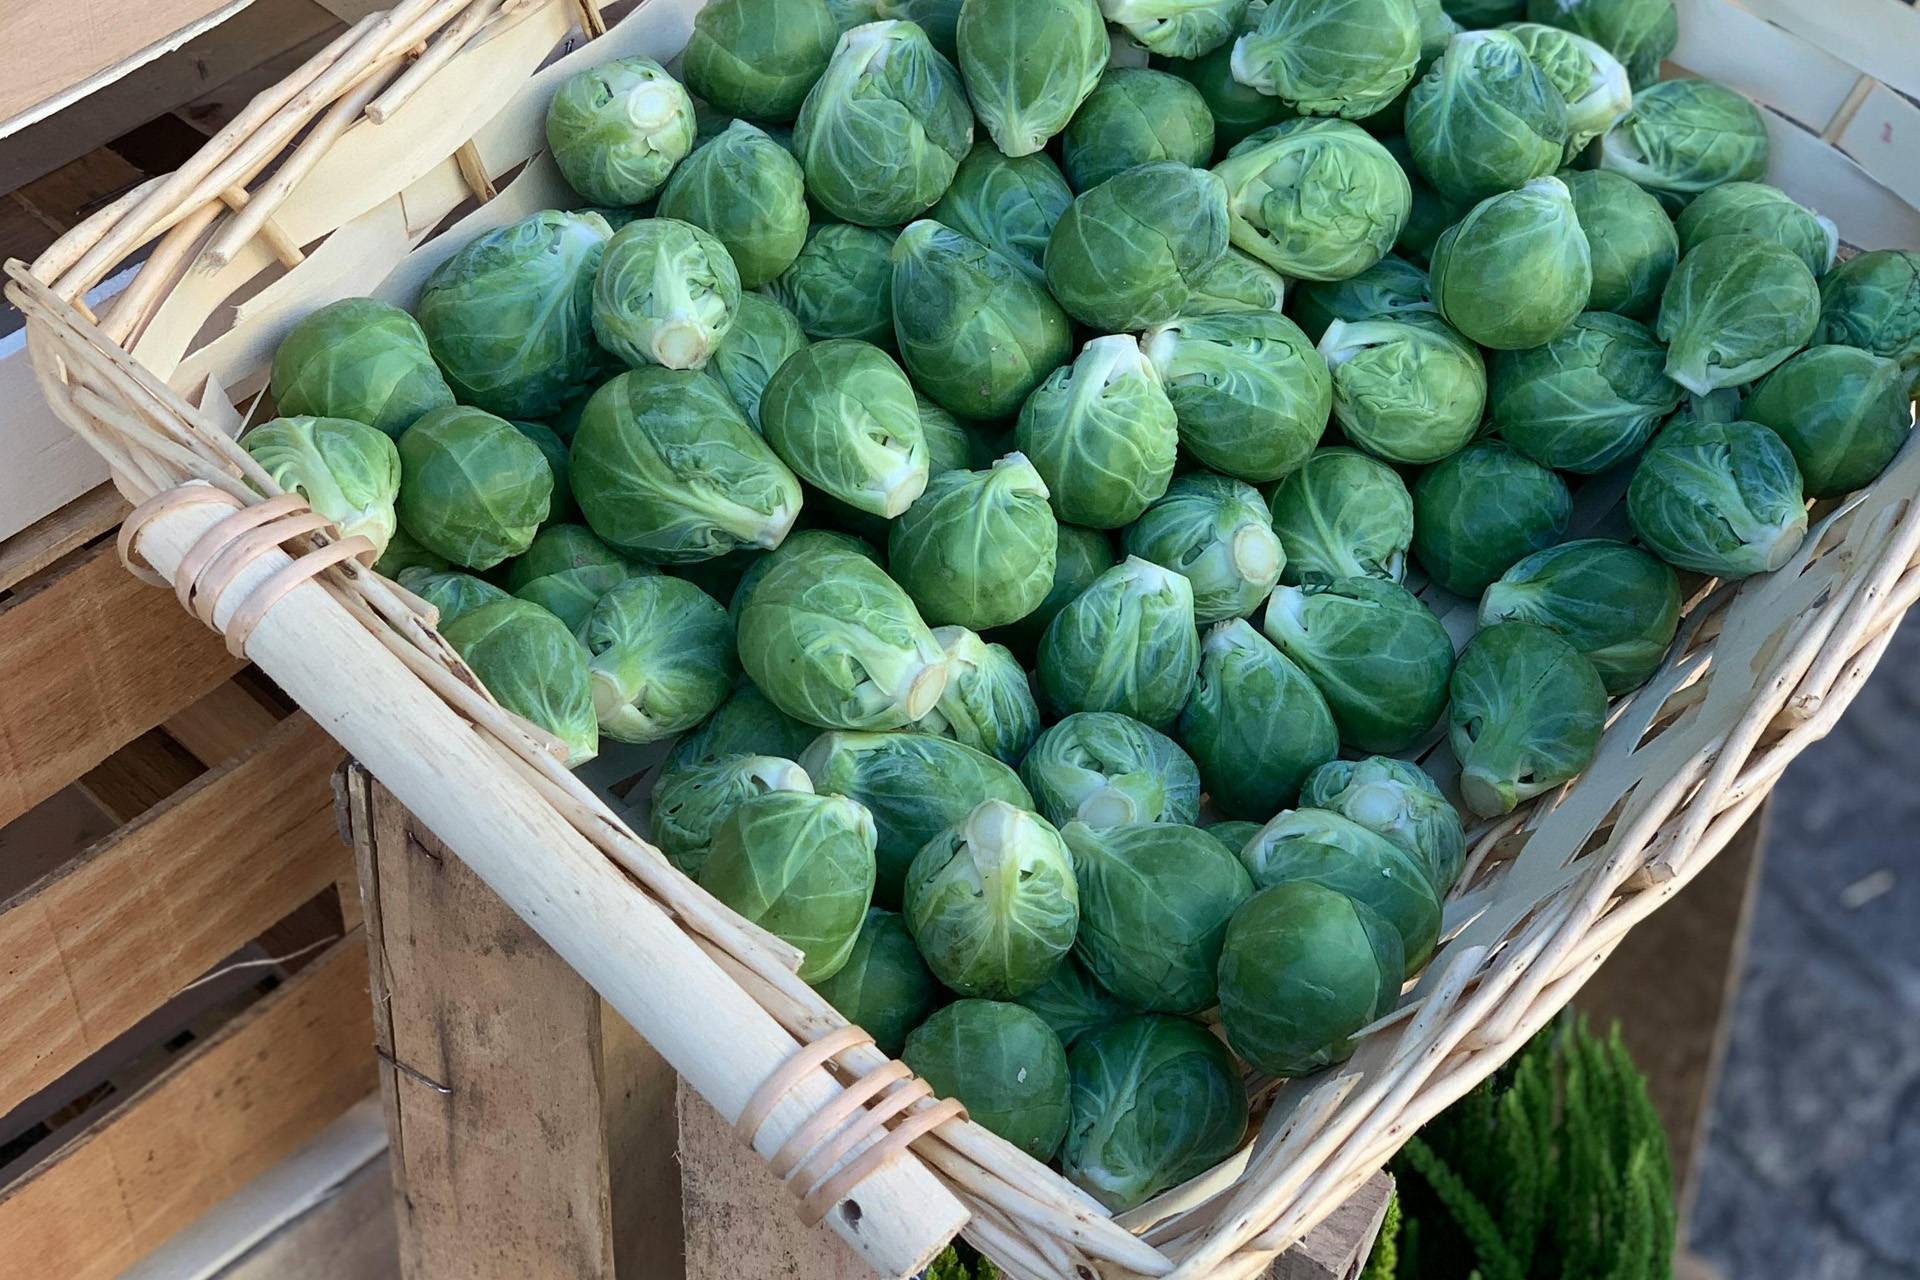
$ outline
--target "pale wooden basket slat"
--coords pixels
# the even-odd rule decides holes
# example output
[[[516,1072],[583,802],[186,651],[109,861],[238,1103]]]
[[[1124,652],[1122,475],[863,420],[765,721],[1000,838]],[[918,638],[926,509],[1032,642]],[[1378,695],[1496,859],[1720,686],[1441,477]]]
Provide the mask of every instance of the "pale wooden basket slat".
[[[1795,560],[1777,573],[1702,595],[1655,679],[1615,705],[1599,756],[1583,778],[1475,835],[1467,876],[1447,906],[1448,945],[1347,1065],[1307,1081],[1258,1083],[1269,1106],[1251,1143],[1222,1167],[1118,1218],[978,1126],[950,1120],[865,1180],[827,1222],[884,1275],[909,1275],[958,1227],[1019,1278],[1254,1277],[1378,1169],[1415,1129],[1488,1075],[1564,1004],[1634,924],[1689,881],[1730,838],[1795,754],[1827,731],[1864,681],[1920,587],[1920,450],[1909,446],[1871,489],[1823,508]],[[197,479],[253,504],[278,492],[231,440],[241,402],[264,385],[272,350],[293,320],[338,297],[369,294],[411,306],[427,273],[475,234],[572,199],[541,147],[544,106],[561,80],[586,65],[633,53],[668,59],[684,44],[700,0],[650,0],[600,34],[593,0],[407,0],[358,24],[243,114],[182,171],[127,194],[13,275],[7,293],[27,315],[35,372],[57,416],[106,457],[124,494],[136,502]],[[553,759],[548,741],[495,706],[434,631],[430,609],[350,563],[292,592],[259,623],[247,652],[385,782],[730,1119],[789,1053],[845,1024],[795,973],[793,951],[711,902]],[[1774,180],[1836,219],[1850,243],[1920,248],[1912,61],[1920,18],[1896,1],[1683,0],[1678,70],[1725,79],[1765,105],[1775,142]],[[754,1145],[769,1154],[817,1108],[885,1059],[871,1045],[844,1051],[778,1108]],[[162,514],[139,539],[135,553],[165,574],[222,511],[204,504]],[[1585,485],[1576,519],[1583,534],[1613,529],[1624,481],[1616,475]],[[78,300],[144,246],[150,258],[94,325]],[[289,560],[275,551],[249,569],[215,615],[223,626],[248,588]],[[1427,592],[1458,643],[1472,631],[1472,606]],[[1452,768],[1442,748],[1425,763],[1444,782]],[[331,541],[319,533],[292,544],[296,553]]]

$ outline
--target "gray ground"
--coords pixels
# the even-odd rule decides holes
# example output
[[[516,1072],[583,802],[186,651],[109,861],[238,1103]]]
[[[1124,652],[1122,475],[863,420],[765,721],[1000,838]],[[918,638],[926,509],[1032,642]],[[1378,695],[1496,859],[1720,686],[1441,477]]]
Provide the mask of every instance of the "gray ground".
[[[1729,1056],[1715,1109],[1693,1226],[1693,1246],[1733,1280],[1920,1280],[1920,929],[1920,642],[1920,624],[1909,622],[1835,732],[1796,761],[1776,790],[1764,872]]]

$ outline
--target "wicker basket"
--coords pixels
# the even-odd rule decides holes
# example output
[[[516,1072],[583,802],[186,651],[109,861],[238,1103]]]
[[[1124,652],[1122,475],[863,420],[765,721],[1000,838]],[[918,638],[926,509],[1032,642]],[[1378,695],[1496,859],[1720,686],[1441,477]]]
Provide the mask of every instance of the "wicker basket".
[[[1812,533],[1785,569],[1732,586],[1702,584],[1660,673],[1613,709],[1601,752],[1585,776],[1473,836],[1468,871],[1447,907],[1448,944],[1346,1066],[1297,1083],[1260,1082],[1257,1136],[1218,1169],[1116,1219],[1056,1175],[890,1074],[885,1058],[793,974],[794,953],[709,900],[558,764],[543,736],[498,709],[434,632],[432,610],[350,559],[353,549],[295,517],[258,556],[180,593],[368,766],[657,1047],[782,1172],[801,1199],[884,1275],[913,1274],[957,1228],[1018,1278],[1254,1277],[1383,1164],[1411,1132],[1491,1072],[1578,989],[1633,926],[1697,873],[1750,814],[1794,755],[1829,729],[1872,669],[1920,585],[1920,448],[1908,447],[1872,489],[1815,509]],[[55,412],[105,456],[129,499],[148,504],[122,535],[132,566],[192,578],[204,564],[208,529],[280,495],[228,436],[288,325],[326,301],[366,293],[409,305],[427,274],[474,234],[571,199],[541,147],[544,106],[561,80],[581,67],[624,54],[670,57],[684,44],[700,0],[651,0],[606,30],[592,0],[408,0],[364,20],[248,109],[179,172],[133,191],[54,245],[31,269],[10,263],[8,295],[25,312],[36,373]],[[1920,15],[1895,0],[1682,0],[1681,66],[1731,83],[1769,106],[1777,183],[1835,218],[1850,241],[1920,248],[1920,109],[1895,90],[1920,91]],[[1621,486],[1585,485],[1576,533],[1615,527]],[[97,322],[80,299],[147,246],[146,264]],[[1471,606],[1427,594],[1460,639],[1471,629]],[[1445,780],[1444,747],[1425,763]]]

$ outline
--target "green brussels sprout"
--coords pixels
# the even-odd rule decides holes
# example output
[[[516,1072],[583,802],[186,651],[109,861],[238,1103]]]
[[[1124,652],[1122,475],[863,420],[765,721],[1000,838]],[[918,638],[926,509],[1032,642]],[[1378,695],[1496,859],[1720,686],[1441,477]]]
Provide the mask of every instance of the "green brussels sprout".
[[[1301,787],[1300,805],[1333,811],[1419,855],[1442,899],[1457,880],[1465,863],[1465,841],[1462,820],[1431,777],[1417,766],[1391,757],[1371,756],[1358,761],[1332,760],[1310,773]]]
[[[959,72],[934,50],[921,28],[909,21],[881,21],[843,33],[825,72],[805,97],[794,127],[795,146],[804,172],[807,193],[838,218],[865,226],[888,227],[907,222],[934,203],[946,189],[972,142],[973,118]]]
[[[768,756],[796,760],[818,734],[818,730],[786,715],[772,704],[754,685],[742,682],[705,722],[677,739],[661,765],[661,780],[677,771],[716,763],[734,756],[747,755]]]
[[[1634,533],[1656,554],[1675,566],[1729,579],[1775,570],[1787,563],[1805,536],[1807,521],[1801,478],[1791,451],[1775,432],[1754,422],[1690,422],[1677,419],[1657,434],[1636,468],[1628,491],[1627,510]]]
[[[437,570],[424,565],[414,565],[400,571],[398,578],[399,584],[435,608],[438,613],[437,627],[443,629],[463,614],[483,605],[512,597],[510,593],[471,574],[454,570]]]
[[[1198,681],[1177,725],[1180,739],[1200,767],[1207,793],[1221,812],[1240,817],[1265,817],[1293,801],[1307,773],[1337,756],[1340,741],[1326,702],[1308,676],[1241,618],[1211,628],[1204,640]]]
[[[658,218],[682,221],[706,231],[726,249],[741,288],[755,288],[771,282],[793,264],[805,242],[809,222],[800,167],[789,152],[756,126],[737,119],[713,141],[703,146],[676,169],[657,203]]]
[[[1373,577],[1397,583],[1403,580],[1414,524],[1412,501],[1405,484],[1392,468],[1351,448],[1322,448],[1275,488],[1269,504],[1275,531],[1284,549],[1281,582],[1291,586],[1320,585],[1346,577]]]
[[[793,313],[807,337],[817,340],[847,338],[885,345],[893,344],[890,252],[897,230],[877,230],[843,223],[815,224],[810,229],[796,262],[768,286],[769,295]]]
[[[915,856],[905,875],[903,914],[928,965],[945,985],[965,996],[1010,1000],[1041,987],[1072,946],[1078,923],[1078,892],[1071,859],[1056,830],[1041,817],[999,799],[986,799],[973,808],[963,820],[937,833]]]
[[[1533,22],[1548,24],[1588,38],[1604,48],[1626,67],[1635,93],[1654,84],[1659,77],[1660,66],[1677,45],[1678,23],[1675,0],[1526,0],[1527,18]]]
[[[396,438],[425,412],[454,403],[454,396],[429,351],[426,336],[414,318],[399,308],[372,298],[343,298],[308,314],[294,324],[274,352],[269,383],[276,406],[285,417],[343,418],[362,423]]]
[[[823,0],[716,0],[698,11],[681,61],[687,88],[720,112],[751,120],[777,122],[792,121],[805,95],[829,64],[840,30]]]
[[[738,673],[732,623],[723,607],[693,584],[667,575],[652,574],[632,578],[610,590],[599,599],[578,635],[591,656],[592,698],[603,734],[620,742],[648,743],[693,727],[713,712],[726,697]]]
[[[1184,310],[1187,315],[1203,315],[1238,311],[1281,312],[1286,300],[1286,280],[1276,272],[1239,249],[1230,249],[1195,283]]]
[[[1538,551],[1516,563],[1482,596],[1478,618],[1482,628],[1510,620],[1540,625],[1560,635],[1593,664],[1609,696],[1623,694],[1643,685],[1656,671],[1676,633],[1680,618],[1681,590],[1674,570],[1646,552],[1617,541],[1596,538],[1572,541]]]
[[[1431,463],[1455,453],[1478,433],[1487,399],[1487,373],[1480,350],[1437,316],[1410,312],[1406,318],[1331,322],[1317,348],[1330,373],[1332,413],[1353,443],[1387,460],[1409,464]]]
[[[1206,1029],[1175,1017],[1144,1015],[1090,1030],[1080,1037],[1068,1059],[1071,1082],[1071,1119],[1062,1153],[1062,1170],[1071,1181],[1115,1213],[1128,1210],[1215,1167],[1238,1149],[1247,1131],[1248,1101],[1240,1070],[1223,1044]]]
[[[652,59],[630,56],[583,70],[568,78],[550,102],[544,125],[549,150],[567,183],[589,201],[606,206],[637,206],[652,198],[666,182],[671,171],[693,148],[696,130],[694,106],[685,88]]]
[[[1443,11],[1455,20],[1463,29],[1484,29],[1520,20],[1525,14],[1526,0],[1441,0]]]
[[[1099,82],[1112,47],[1096,0],[972,0],[961,5],[956,31],[957,64],[976,115],[1002,153],[1014,158],[1040,152],[1052,137],[1062,131]]]
[[[1247,0],[1101,0],[1100,6],[1106,20],[1122,28],[1151,53],[1168,59],[1195,59],[1226,47],[1242,29],[1249,7]]]
[[[1196,622],[1202,626],[1251,615],[1278,584],[1285,555],[1273,530],[1270,513],[1258,492],[1246,483],[1201,471],[1176,478],[1162,497],[1122,534],[1126,552],[1180,573],[1192,584]]]
[[[734,321],[740,294],[740,278],[725,245],[702,228],[673,218],[659,217],[631,222],[609,241],[593,291],[593,330],[601,346],[634,368],[653,363],[673,369],[703,369]]]
[[[1293,109],[1275,97],[1240,82],[1233,76],[1232,61],[1236,42],[1231,37],[1218,48],[1193,58],[1160,58],[1154,63],[1190,82],[1199,91],[1214,120],[1216,156],[1221,155],[1245,137],[1293,115]],[[1250,0],[1244,18],[1235,29],[1235,34],[1242,35],[1255,31],[1266,10],[1265,0]]]
[[[1333,321],[1359,322],[1367,320],[1404,319],[1408,313],[1435,314],[1427,271],[1390,253],[1358,275],[1334,282],[1306,282],[1294,290],[1289,311],[1300,328],[1317,344]]]
[[[1084,191],[1129,168],[1152,161],[1173,161],[1201,168],[1209,163],[1214,149],[1214,125],[1203,98],[1190,83],[1167,72],[1129,67],[1109,69],[1066,127],[1062,137],[1062,168],[1074,191]],[[1118,0],[1120,4],[1134,8],[1137,0]]]
[[[541,526],[543,530],[560,523],[576,521],[580,515],[571,495],[570,472],[570,454],[566,443],[553,431],[542,423],[526,421],[511,421],[510,425],[539,449],[547,463],[552,482],[548,516]]]
[[[375,428],[344,418],[299,416],[275,418],[248,431],[241,445],[283,491],[299,493],[317,514],[327,519],[341,538],[364,536],[373,544],[375,559],[383,554],[397,526],[395,505],[402,483],[401,457],[392,439]]]
[[[451,567],[449,560],[427,548],[404,529],[396,526],[385,551],[376,561],[374,568],[377,573],[394,580],[408,568],[421,567],[436,571],[445,571]]]
[[[1480,440],[1425,470],[1412,488],[1415,514],[1414,553],[1435,583],[1456,595],[1475,599],[1519,559],[1562,540],[1572,519],[1572,499],[1566,483],[1554,472],[1499,440]]]
[[[1352,1057],[1355,1033],[1394,1008],[1403,980],[1404,963],[1397,932],[1372,909],[1313,881],[1295,881],[1258,892],[1233,919],[1222,946],[1219,977],[1220,1014],[1229,1045],[1241,1060],[1261,1071],[1283,1077],[1304,1075]]]
[[[1208,834],[1214,836],[1224,847],[1237,856],[1248,840],[1259,831],[1263,823],[1258,821],[1229,820],[1211,823],[1202,829]]]
[[[1134,1010],[1098,986],[1077,959],[1070,953],[1063,957],[1045,983],[1017,998],[1017,1003],[1037,1014],[1059,1037],[1064,1047],[1070,1050],[1076,1041],[1088,1033],[1135,1014]]]
[[[457,400],[505,418],[542,418],[592,386],[602,357],[594,337],[594,284],[611,232],[597,215],[543,211],[510,226],[482,233],[435,269],[423,286],[416,311],[430,348]]]
[[[601,597],[629,579],[652,571],[620,557],[583,525],[559,524],[546,527],[537,534],[527,551],[507,563],[504,584],[509,593],[549,610],[577,634],[587,621]]]
[[[1761,112],[1742,95],[1716,82],[1702,79],[1678,79],[1636,89],[1632,110],[1605,133],[1599,146],[1599,167],[1622,174],[1656,195],[1671,209],[1723,182],[1761,179],[1768,167],[1770,144]]]
[[[1559,175],[1569,188],[1580,224],[1589,244],[1593,282],[1588,305],[1591,309],[1638,317],[1653,312],[1680,256],[1678,231],[1656,198],[1630,179],[1607,170],[1564,171]]]
[[[1231,243],[1291,279],[1335,280],[1353,276],[1376,264],[1394,244],[1410,214],[1411,191],[1406,175],[1388,150],[1357,125],[1338,120],[1303,118],[1279,123],[1245,138],[1212,170],[1226,186]],[[1404,0],[1369,0],[1376,4],[1400,3]],[[1355,8],[1361,0],[1346,0],[1345,8]]]
[[[889,7],[889,0],[824,0],[840,32],[844,33],[852,28],[879,20],[884,16],[881,11],[883,7]]]
[[[1434,247],[1441,235],[1464,216],[1469,207],[1447,199],[1431,186],[1419,173],[1403,135],[1389,135],[1380,140],[1394,158],[1409,181],[1410,197],[1408,218],[1393,246],[1396,252],[1408,261],[1423,268],[1428,267]]]
[[[1301,467],[1326,429],[1333,393],[1327,367],[1297,326],[1277,311],[1246,311],[1182,316],[1148,330],[1141,339],[1141,351],[1154,368],[1175,414],[1178,438],[1188,453],[1207,467],[1245,481],[1262,483],[1275,480]]]
[[[1821,319],[1813,343],[1852,345],[1899,361],[1909,371],[1920,370],[1920,252],[1870,250],[1838,265],[1821,282]]]
[[[1183,309],[1194,287],[1226,252],[1229,239],[1226,187],[1217,175],[1173,161],[1158,161],[1128,169],[1079,194],[1055,224],[1044,259],[1047,285],[1064,310],[1084,324],[1107,333],[1137,329],[1170,319]]]
[[[1037,666],[1038,687],[1056,711],[1118,711],[1155,728],[1173,722],[1190,693],[1198,668],[1198,646],[1191,585],[1183,575],[1130,555],[1121,564],[1103,574],[1049,624],[1040,644]]]
[[[908,1036],[900,1059],[941,1096],[956,1099],[967,1108],[969,1118],[1038,1160],[1049,1161],[1058,1149],[1069,1125],[1069,1081],[1065,1054],[1058,1037],[1037,1014],[1015,1003],[963,998],[937,1011]]]
[[[1117,561],[1107,534],[1062,522],[1057,529],[1054,580],[1041,605],[1017,622],[997,633],[1010,645],[1030,656],[1051,620]]]
[[[1570,163],[1593,139],[1602,135],[1631,108],[1633,95],[1626,69],[1608,50],[1584,36],[1549,25],[1523,22],[1509,24],[1505,30],[1515,37],[1566,103],[1568,134],[1565,156]]]
[[[929,478],[950,472],[969,469],[973,465],[978,443],[975,435],[952,414],[916,389],[915,398],[929,460]]]
[[[1353,577],[1301,588],[1282,586],[1269,601],[1262,629],[1281,651],[1305,672],[1325,697],[1343,744],[1368,753],[1393,753],[1411,748],[1438,720],[1447,700],[1447,681],[1453,665],[1453,646],[1439,620],[1427,606],[1398,584],[1369,577]]]
[[[1896,361],[1851,346],[1823,345],[1798,352],[1761,380],[1744,404],[1743,417],[1773,429],[1792,452],[1802,478],[1804,495],[1811,498],[1837,497],[1868,485],[1881,474],[1905,441],[1913,426],[1912,375]]]
[[[743,570],[729,597],[729,609],[737,624],[745,600],[759,580],[779,561],[815,549],[825,548],[854,552],[881,568],[885,567],[884,556],[880,550],[857,536],[838,531],[821,529],[800,529],[795,531],[774,550],[760,555]]]
[[[857,509],[891,519],[905,511],[927,486],[928,465],[918,408],[908,378],[883,350],[857,340],[837,339],[816,343],[792,355],[765,385],[761,405],[761,429],[776,453],[803,479]]]
[[[1443,197],[1472,204],[1553,173],[1561,165],[1569,139],[1568,102],[1513,32],[1483,29],[1454,35],[1443,54],[1410,91],[1404,125],[1411,155],[1422,174]]]
[[[896,913],[874,908],[869,911],[845,965],[831,977],[814,984],[816,992],[851,1022],[869,1032],[882,1053],[896,1059],[903,1051],[908,1035],[932,1012],[942,999],[941,987],[921,957],[903,918]]]
[[[1245,845],[1239,856],[1258,890],[1305,880],[1332,889],[1376,911],[1399,935],[1406,970],[1417,971],[1431,955],[1441,930],[1441,905],[1428,863],[1416,852],[1332,810],[1304,808],[1280,812]]]
[[[1076,821],[1097,829],[1143,823],[1193,824],[1200,810],[1201,778],[1195,763],[1172,738],[1113,711],[1072,713],[1041,733],[1019,767],[1020,775],[1034,797],[1040,812],[1058,827]]]
[[[767,382],[788,357],[809,344],[794,314],[778,301],[758,293],[742,293],[734,323],[712,353],[706,372],[720,382],[749,424],[758,432],[760,402]]]
[[[1461,222],[1441,235],[1433,250],[1431,277],[1434,300],[1447,322],[1477,344],[1496,349],[1519,349],[1543,345],[1565,331],[1588,305],[1592,280],[1590,250],[1566,185],[1554,176],[1534,179],[1518,190],[1495,195],[1474,206]],[[1529,288],[1515,292],[1512,281],[1527,280]]]
[[[1007,647],[988,643],[964,626],[935,627],[933,634],[947,655],[949,679],[935,710],[954,739],[1013,766],[1026,755],[1040,731],[1040,714],[1025,671]]]
[[[745,798],[720,823],[698,877],[700,886],[738,914],[804,952],[797,976],[814,984],[838,974],[852,953],[874,890],[874,821],[862,805],[846,797],[795,790],[776,790]]]
[[[1448,740],[1461,766],[1460,791],[1470,811],[1488,819],[1510,813],[1519,803],[1570,780],[1587,767],[1598,750],[1607,711],[1607,692],[1593,665],[1562,637],[1543,627],[1520,621],[1504,621],[1479,630],[1461,653],[1452,677]]]
[[[1730,386],[1717,389],[1704,395],[1690,392],[1683,393],[1679,408],[1667,421],[1668,425],[1678,422],[1697,422],[1730,423],[1742,420],[1742,406],[1748,387]]]
[[[458,565],[485,570],[527,549],[548,512],[553,480],[544,454],[506,421],[477,409],[451,406],[429,412],[405,432],[397,445],[401,472],[397,503],[398,517],[417,540]]]
[[[1784,246],[1800,257],[1817,278],[1833,267],[1840,239],[1834,222],[1797,203],[1779,189],[1760,182],[1725,182],[1698,195],[1677,217],[1677,230],[1683,255],[1708,238],[1730,234],[1751,234]]]
[[[1088,341],[1073,363],[1053,371],[1022,406],[1015,429],[1016,448],[1040,470],[1059,520],[1102,529],[1119,528],[1137,518],[1166,489],[1174,468],[1179,440],[1175,413],[1156,371],[1131,335],[1119,334]]]
[[[905,20],[919,25],[936,51],[950,63],[957,64],[957,27],[962,5],[961,0],[879,0],[871,17],[863,18],[862,22],[881,20]]]
[[[1234,79],[1308,114],[1362,118],[1378,112],[1402,92],[1415,76],[1421,43],[1420,20],[1413,0],[1270,0],[1257,28],[1235,41],[1231,62]]]
[[[1754,381],[1776,367],[1807,344],[1819,326],[1820,304],[1817,282],[1803,261],[1786,247],[1747,233],[1708,239],[1683,257],[1663,292],[1655,332],[1669,347],[1666,376],[1697,395]]]
[[[1038,284],[1045,284],[1044,255],[1053,228],[1074,196],[1053,160],[1040,152],[1016,158],[1005,157],[990,141],[980,141],[961,162],[951,185],[926,215],[996,252]]]
[[[931,480],[924,494],[892,523],[888,547],[889,568],[929,622],[983,628],[1014,621],[1035,609],[1050,589],[1054,568],[1056,523],[1041,476],[1023,456],[1014,452],[985,471],[950,471]]]
[[[718,381],[699,373],[650,366],[616,377],[593,396],[572,443],[571,478],[574,496],[593,531],[616,549],[654,563],[686,563],[722,555],[742,545],[769,548],[779,545],[798,514],[801,498],[797,480],[742,416]]]
[[[597,755],[599,737],[590,689],[587,655],[561,621],[532,603],[509,598],[469,608],[442,629],[442,634],[501,707],[553,734],[567,749],[566,765],[576,767]]]
[[[936,221],[924,219],[907,226],[892,246],[892,311],[900,356],[919,388],[951,413],[979,419],[1000,419],[1014,414],[1034,387],[1072,356],[1071,327],[1065,314],[1040,285],[995,251]]]
[[[1199,828],[1162,822],[1097,829],[1073,821],[1061,833],[1071,853],[1080,892],[1081,921],[1074,952],[1097,982],[1124,1002],[1150,1012],[1194,1014],[1214,1003],[1217,989],[1216,967],[1229,920],[1254,889],[1238,858]]]
[[[1492,426],[1506,442],[1541,465],[1580,474],[1596,474],[1638,453],[1660,423],[1678,407],[1683,391],[1665,375],[1666,349],[1638,322],[1606,311],[1584,312],[1565,333],[1538,348],[1496,352],[1491,367],[1489,406]]]
[[[661,771],[651,796],[650,831],[652,841],[678,869],[690,876],[697,876],[708,855],[719,825],[744,799],[774,791],[813,791],[812,783],[802,768],[791,760],[755,755],[734,755],[710,764]]]

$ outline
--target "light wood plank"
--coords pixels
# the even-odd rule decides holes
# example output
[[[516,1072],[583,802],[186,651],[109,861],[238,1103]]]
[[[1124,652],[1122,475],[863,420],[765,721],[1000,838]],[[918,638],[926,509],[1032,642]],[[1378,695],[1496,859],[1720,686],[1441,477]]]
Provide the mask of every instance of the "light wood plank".
[[[131,507],[111,484],[102,484],[0,543],[0,590],[7,590],[117,526]]]
[[[401,1280],[388,1158],[384,1154],[344,1182],[336,1194],[284,1228],[243,1257],[213,1275],[209,1280]]]
[[[165,721],[166,732],[207,766],[218,765],[240,754],[279,723],[279,717],[239,683],[228,681]]]

